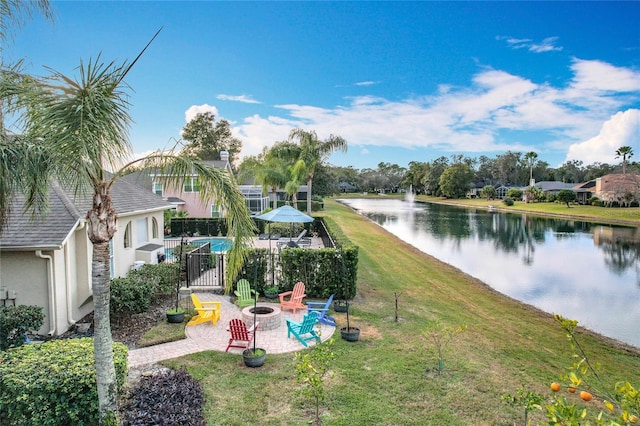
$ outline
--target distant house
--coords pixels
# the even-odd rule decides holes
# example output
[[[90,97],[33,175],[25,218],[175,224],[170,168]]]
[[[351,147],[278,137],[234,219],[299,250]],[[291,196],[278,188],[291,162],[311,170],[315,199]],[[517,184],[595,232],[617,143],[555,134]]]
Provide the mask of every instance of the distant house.
[[[153,192],[166,200],[170,203],[178,210],[186,211],[190,217],[222,217],[224,214],[216,200],[209,200],[203,199],[200,193],[200,182],[195,172],[192,176],[187,176],[181,187],[177,188],[168,184],[166,175],[150,175],[139,181],[143,187],[150,187]],[[231,175],[233,174],[229,158],[229,153],[225,151],[221,151],[221,160],[205,161],[203,162],[212,166]]]
[[[76,199],[67,191],[54,184],[49,192],[49,212],[45,218],[32,222],[27,214],[23,213],[24,197],[20,195],[14,199],[8,221],[0,236],[0,297],[5,305],[35,305],[43,307],[46,321],[38,333],[56,335],[64,333],[77,321],[93,310],[91,271],[92,245],[88,238],[86,224],[86,215],[91,206],[91,198]],[[163,237],[163,211],[172,206],[156,195],[124,180],[117,180],[112,189],[112,201],[118,215],[117,230],[110,244],[110,278],[122,276],[141,263],[157,263],[160,255],[164,254]]]
[[[356,186],[349,182],[343,181],[338,182],[338,187],[341,193],[352,193],[356,191],[357,190]]]
[[[624,205],[634,201],[640,201],[640,175],[629,173],[624,174],[609,174],[584,183],[576,186],[576,188],[590,193],[589,197],[594,196],[606,203],[617,202]]]
[[[590,198],[591,194],[588,190],[580,187],[574,183],[566,183],[558,181],[541,181],[536,183],[535,182],[535,186],[541,189],[545,195],[548,194],[552,194],[557,195],[560,191],[565,190],[570,190],[576,192],[576,201],[581,204],[585,204],[588,199]]]

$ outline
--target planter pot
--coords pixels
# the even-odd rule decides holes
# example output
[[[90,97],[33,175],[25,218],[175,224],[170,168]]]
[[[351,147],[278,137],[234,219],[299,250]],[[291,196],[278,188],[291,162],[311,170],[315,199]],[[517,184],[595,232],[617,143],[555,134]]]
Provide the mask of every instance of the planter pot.
[[[360,332],[360,329],[356,327],[342,327],[340,330],[341,335],[342,339],[343,339],[349,342],[354,342],[358,341]]]
[[[255,356],[252,349],[245,349],[242,354],[245,365],[252,368],[260,367],[265,364],[266,354],[266,350],[260,348],[256,348],[256,351],[260,350],[263,355]]]
[[[274,294],[269,293],[265,293],[265,298],[270,299],[277,299],[279,297],[278,293],[272,293]]]
[[[168,311],[166,314],[168,324],[169,323],[180,323],[184,322],[185,312],[170,313]]]
[[[348,309],[349,305],[350,304],[343,302],[345,301],[336,301],[335,303],[334,301],[333,307],[334,311],[338,313],[346,313]]]

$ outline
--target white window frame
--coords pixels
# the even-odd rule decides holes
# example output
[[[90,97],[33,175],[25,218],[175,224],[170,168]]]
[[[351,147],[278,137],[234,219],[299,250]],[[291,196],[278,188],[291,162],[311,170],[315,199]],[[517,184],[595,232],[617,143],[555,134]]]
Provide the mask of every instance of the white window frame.
[[[183,187],[183,192],[188,193],[195,193],[200,192],[200,185],[199,178],[195,177],[187,177],[184,182]]]

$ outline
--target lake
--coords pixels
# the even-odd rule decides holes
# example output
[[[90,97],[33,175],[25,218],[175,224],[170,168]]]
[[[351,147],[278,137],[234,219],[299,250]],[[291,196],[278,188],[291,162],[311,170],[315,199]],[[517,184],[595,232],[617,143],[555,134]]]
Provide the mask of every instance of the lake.
[[[556,313],[578,321],[580,325],[603,335],[640,347],[640,228],[587,222],[428,203],[413,203],[397,199],[345,199],[339,200],[418,249],[479,279],[501,293],[550,313]]]

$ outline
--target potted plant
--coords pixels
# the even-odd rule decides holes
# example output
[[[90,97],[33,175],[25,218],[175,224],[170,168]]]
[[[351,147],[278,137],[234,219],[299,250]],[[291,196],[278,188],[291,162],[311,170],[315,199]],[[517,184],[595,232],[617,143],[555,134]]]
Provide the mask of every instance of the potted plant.
[[[350,324],[350,317],[349,313],[350,307],[347,296],[347,285],[345,281],[344,286],[344,290],[343,294],[344,298],[341,302],[339,309],[344,308],[345,312],[346,312],[347,326],[340,329],[341,337],[345,340],[349,342],[354,342],[359,340],[360,329],[356,327],[352,327]],[[342,264],[343,278],[346,274],[344,260],[340,254],[339,256]],[[336,308],[336,304],[334,304],[334,311]],[[341,311],[336,310],[337,313]]]
[[[257,348],[256,346],[257,334],[257,330],[255,330],[253,338],[253,347],[243,350],[243,359],[245,366],[253,368],[260,367],[264,364],[266,357],[266,350],[262,348]],[[254,315],[253,328],[256,329],[257,301],[254,297],[254,307],[253,311]],[[257,274],[257,262],[254,262],[255,265],[254,270],[254,281]]]
[[[346,309],[347,326],[340,329],[341,337],[345,340],[349,342],[354,342],[359,340],[360,328],[356,327],[351,327],[350,325],[349,310],[350,306],[347,302]]]
[[[265,297],[269,299],[274,299],[278,298],[279,292],[279,287],[276,285],[268,285],[263,288]]]
[[[347,300],[345,298],[344,300],[340,299],[336,299],[333,303],[333,308],[336,313],[343,313],[347,312],[349,304]]]
[[[166,311],[167,323],[181,323],[184,321],[185,313],[184,309],[179,306],[179,302],[180,294],[179,296],[182,275],[183,269],[183,249],[185,244],[183,235],[178,251],[178,258],[180,265],[175,291],[175,307]]]

